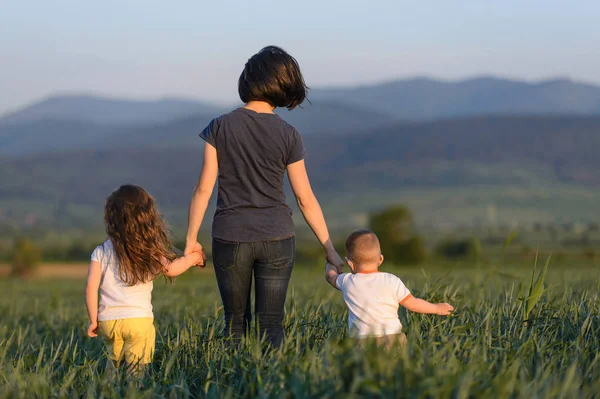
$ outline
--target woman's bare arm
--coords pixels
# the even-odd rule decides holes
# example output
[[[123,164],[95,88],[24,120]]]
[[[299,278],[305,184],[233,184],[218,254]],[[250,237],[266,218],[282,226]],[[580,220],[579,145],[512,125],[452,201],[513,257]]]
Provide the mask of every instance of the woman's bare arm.
[[[344,262],[337,253],[331,240],[321,207],[312,190],[306,169],[304,159],[287,166],[288,177],[299,207],[307,223],[312,230],[319,241],[324,247],[328,261],[341,271]]]
[[[188,219],[188,229],[186,237],[186,247],[184,251],[186,255],[192,252],[202,250],[201,245],[197,243],[197,236],[201,225],[205,215],[208,204],[212,195],[218,174],[218,161],[216,148],[206,142],[204,152],[204,159],[201,173],[190,203]]]

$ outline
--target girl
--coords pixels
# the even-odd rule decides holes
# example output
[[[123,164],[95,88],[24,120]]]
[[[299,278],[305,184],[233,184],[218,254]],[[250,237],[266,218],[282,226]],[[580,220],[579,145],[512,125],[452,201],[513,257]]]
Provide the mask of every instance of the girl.
[[[250,317],[249,300],[253,274],[255,282],[255,310],[261,331],[275,348],[281,344],[284,334],[282,324],[286,294],[294,262],[295,250],[295,229],[283,189],[283,179],[286,171],[301,212],[324,249],[328,261],[341,270],[344,263],[333,247],[320,206],[312,191],[305,167],[303,141],[298,131],[273,112],[276,107],[284,107],[292,110],[306,99],[307,89],[297,61],[281,48],[270,46],[262,49],[247,62],[238,82],[239,95],[245,106],[215,119],[201,132],[200,137],[205,140],[203,168],[190,205],[186,250],[186,254],[202,249],[196,238],[218,175],[218,199],[212,227],[214,267],[224,308],[227,333],[238,339],[246,333]]]
[[[87,332],[90,337],[101,336],[107,347],[109,361],[107,366],[118,365],[124,360],[129,371],[139,371],[140,366],[151,362],[155,345],[155,333],[151,300],[154,279],[161,274],[170,277],[178,276],[194,265],[204,263],[204,254],[200,251],[194,251],[175,260],[172,248],[166,234],[166,227],[152,197],[142,188],[131,185],[123,185],[109,196],[106,202],[104,218],[108,240],[96,248],[92,253],[85,293],[87,309],[90,321]]]

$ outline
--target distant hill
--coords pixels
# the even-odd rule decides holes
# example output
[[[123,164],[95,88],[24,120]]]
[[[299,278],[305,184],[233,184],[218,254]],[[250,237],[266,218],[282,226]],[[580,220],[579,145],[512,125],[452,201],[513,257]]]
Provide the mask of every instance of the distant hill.
[[[564,79],[557,79],[533,83],[488,77],[478,78],[452,82],[423,78],[408,79],[352,88],[335,88],[312,90],[311,95],[314,100],[327,100],[374,110],[391,115],[399,120],[421,120],[495,114],[513,115],[540,114],[600,114],[600,87]]]
[[[98,142],[106,142],[111,141],[111,137],[126,134],[131,128],[116,126],[99,125],[84,121],[76,120],[42,119],[23,122],[9,123],[5,125],[0,125],[0,156],[17,156],[35,153],[46,153],[56,151],[64,151],[87,148]]]
[[[281,118],[295,126],[306,137],[321,135],[339,137],[353,131],[366,129],[382,125],[395,124],[399,123],[387,115],[368,110],[362,110],[354,107],[325,102],[321,102],[313,104],[307,104],[292,111],[284,110],[277,111]],[[198,134],[216,115],[196,115],[159,125],[142,127],[125,131],[111,137],[98,145],[104,147],[117,145],[139,145],[147,147],[180,147],[197,146],[199,142]]]
[[[316,133],[324,134],[343,135],[358,129],[363,129],[374,128],[392,123],[398,122],[398,119],[391,115],[376,109],[365,108],[335,100],[314,99],[310,103],[306,103],[290,112],[285,109],[276,111],[280,116],[297,128],[304,135],[312,135]]]
[[[459,82],[443,82],[426,79],[416,79],[358,88],[312,90],[310,102],[293,111],[277,110],[278,114],[303,133],[312,185],[329,204],[341,202],[340,193],[344,193],[344,202],[362,210],[375,202],[364,198],[396,197],[401,190],[460,190],[477,187],[494,187],[494,193],[502,193],[503,187],[518,187],[531,191],[542,186],[567,185],[562,209],[581,209],[577,216],[587,218],[590,211],[569,201],[570,189],[600,191],[600,156],[600,87],[564,80],[556,80],[533,84],[492,78],[482,78]],[[111,190],[125,181],[141,184],[157,196],[161,204],[184,215],[191,188],[198,177],[202,144],[198,134],[212,118],[230,110],[186,100],[127,101],[88,97],[62,97],[41,102],[0,120],[0,220],[20,220],[13,211],[45,213],[68,208],[85,227],[84,209],[97,209]],[[426,214],[434,207],[444,209],[446,198],[432,205],[413,198],[413,206]],[[544,215],[553,215],[555,205],[545,201]],[[471,209],[468,204],[455,204],[455,209]],[[515,199],[506,199],[505,205],[516,204]],[[340,204],[340,219],[347,217]],[[585,193],[580,195],[580,204],[586,201]],[[527,214],[542,215],[532,208]],[[491,193],[485,201],[495,201]]]
[[[9,124],[37,122],[43,120],[74,120],[92,123],[98,125],[150,125],[156,123],[161,123],[195,114],[208,113],[220,113],[223,108],[197,101],[174,98],[165,98],[157,100],[130,100],[87,95],[62,95],[48,98],[10,114],[0,119],[0,126]]]
[[[167,146],[182,146],[193,145],[198,142],[198,133],[215,117],[232,109],[216,110],[211,113],[201,113],[197,112],[164,122],[140,123],[133,125],[110,125],[77,119],[66,119],[56,116],[39,119],[32,117],[24,120],[0,123],[0,156],[15,156],[47,152],[137,145],[162,147]],[[390,116],[369,110],[365,110],[358,107],[324,101],[317,101],[312,104],[308,103],[292,111],[278,110],[280,116],[291,123],[304,135],[325,134],[343,134],[349,131],[397,122]]]
[[[567,116],[488,116],[395,125],[372,130],[358,131],[339,140],[333,137],[314,137],[305,142],[315,176],[315,183],[325,187],[362,187],[389,190],[394,187],[409,186],[462,186],[476,184],[520,184],[529,185],[541,182],[561,182],[600,187],[600,157],[596,154],[600,148],[600,116],[587,117]]]
[[[395,120],[425,120],[490,114],[519,115],[536,114],[600,114],[600,86],[564,79],[547,80],[535,83],[491,77],[483,77],[457,81],[445,81],[422,77],[355,87],[331,88],[319,88],[309,91],[309,99],[313,105],[305,103],[304,108],[320,113],[327,119],[326,113],[339,113],[357,120],[361,114],[375,114]],[[202,114],[210,115],[225,112],[232,107],[217,106],[194,100],[174,98],[165,98],[157,100],[129,100],[89,95],[63,95],[48,98],[0,118],[0,124],[37,121],[41,119],[66,120],[76,119],[97,124],[122,125],[150,125]],[[298,122],[303,112],[291,112],[293,122]],[[287,110],[281,110],[282,115],[288,114]]]
[[[425,78],[411,79],[353,88],[315,89],[310,92],[310,101],[293,111],[277,110],[280,115],[299,129],[303,135],[344,135],[351,131],[380,129],[393,124],[441,119],[494,115],[600,115],[600,87],[563,79],[533,83],[485,77],[455,82],[447,82]],[[93,148],[118,145],[189,145],[195,142],[197,133],[213,118],[236,107],[219,107],[196,101],[172,98],[150,101],[138,101],[89,96],[70,96],[51,97],[0,119],[0,156],[15,156],[52,151]]]
[[[404,187],[462,187],[472,185],[511,185],[534,186],[541,183],[566,183],[584,186],[600,187],[600,158],[596,155],[600,144],[600,117],[482,117],[396,125],[385,128],[359,131],[340,137],[333,135],[306,135],[307,162],[313,185],[321,192],[335,192],[358,193],[370,190],[396,191]],[[156,132],[140,131],[138,136],[150,138],[148,144],[38,154],[0,161],[0,198],[7,200],[31,199],[53,202],[60,199],[77,204],[99,204],[109,191],[123,182],[132,182],[144,185],[170,206],[184,207],[200,170],[201,140],[195,138],[183,141],[184,145],[157,145]],[[190,123],[170,124],[157,132],[167,132],[172,137],[186,136],[198,124],[191,119]]]

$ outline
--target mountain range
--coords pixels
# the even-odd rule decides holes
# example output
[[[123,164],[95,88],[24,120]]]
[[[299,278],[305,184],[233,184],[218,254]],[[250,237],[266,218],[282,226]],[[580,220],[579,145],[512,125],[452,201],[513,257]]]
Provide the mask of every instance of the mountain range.
[[[309,100],[313,103],[304,105],[307,109],[329,107],[328,111],[341,113],[372,112],[380,116],[401,120],[424,120],[476,115],[505,114],[600,114],[600,86],[564,79],[553,79],[534,83],[489,77],[482,77],[458,81],[443,81],[420,77],[366,86],[335,88],[318,88],[309,92]],[[27,122],[43,119],[80,120],[102,125],[156,124],[199,114],[213,115],[230,108],[188,99],[166,98],[152,101],[131,100],[84,95],[63,95],[48,98],[12,113],[0,117],[0,124]],[[292,118],[302,112],[291,112]]]
[[[598,150],[600,146],[600,87],[564,80],[530,83],[490,78],[480,78],[457,82],[445,82],[420,78],[371,86],[312,90],[309,103],[291,112],[283,110],[277,112],[302,132],[307,152],[307,163],[314,188],[332,201],[336,193],[392,192],[417,187],[441,188],[445,187],[506,186],[534,187],[541,184],[566,184],[593,190],[600,186]],[[99,207],[107,193],[121,183],[132,182],[148,188],[166,208],[184,210],[200,168],[201,141],[196,135],[214,117],[234,107],[227,108],[189,100],[134,101],[86,96],[58,96],[39,102],[0,119],[0,211],[11,213],[12,207],[27,203]]]
[[[136,100],[112,98],[89,95],[72,95],[68,94],[54,96],[35,103],[17,111],[8,114],[0,119],[0,125],[6,125],[33,122],[44,120],[72,120],[89,122],[95,125],[105,125],[110,126],[161,123],[199,113],[211,114],[221,112],[219,107],[193,100],[176,98],[164,98],[157,100]]]
[[[455,82],[446,82],[423,78],[418,78],[370,86],[351,88],[315,89],[310,92],[309,102],[291,112],[284,110],[278,111],[282,117],[298,128],[304,135],[323,134],[346,134],[353,131],[378,128],[400,122],[433,120],[486,115],[600,115],[600,87],[561,79],[530,83],[488,77]],[[167,98],[155,101],[140,101],[95,97],[88,95],[68,95],[49,98],[0,118],[0,155],[11,156],[50,151],[118,145],[121,140],[138,144],[141,132],[164,130],[163,140],[171,141],[168,132],[172,125],[192,125],[190,135],[203,128],[213,117],[234,107],[223,107],[185,99]]]
[[[448,82],[424,78],[418,78],[384,83],[377,85],[352,88],[317,90],[313,93],[315,100],[324,99],[341,101],[347,104],[371,109],[375,108],[381,112],[393,115],[398,119],[423,120],[478,115],[505,114],[600,114],[600,87],[594,85],[576,82],[568,79],[555,79],[533,83],[488,77],[482,77],[456,82]]]

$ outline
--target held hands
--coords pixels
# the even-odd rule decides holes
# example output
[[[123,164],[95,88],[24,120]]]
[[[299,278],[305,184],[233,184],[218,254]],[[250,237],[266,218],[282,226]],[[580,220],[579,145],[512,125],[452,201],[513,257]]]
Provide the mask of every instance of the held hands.
[[[97,321],[95,322],[90,322],[87,328],[87,333],[90,338],[94,338],[98,336],[97,329],[98,329],[98,325]]]
[[[329,262],[328,260],[326,263],[325,278],[326,280],[332,287],[337,288],[337,284],[336,283],[337,279],[341,273],[339,272],[337,267]]]
[[[337,274],[342,274],[337,270],[339,269],[328,261],[326,264],[326,273],[333,272]]]
[[[192,263],[192,265],[195,265],[201,268],[205,268],[205,263],[206,257],[205,253],[201,250],[202,251],[195,251],[185,255]]]
[[[454,307],[451,305],[447,303],[439,303],[435,305],[436,307],[436,314],[441,316],[445,316],[450,315],[454,311]]]
[[[328,268],[331,266],[335,268],[338,274],[342,274],[343,272],[343,267],[345,262],[342,259],[337,252],[338,251],[333,250],[326,253],[327,267]]]
[[[184,251],[184,256],[189,257],[193,260],[195,265],[201,268],[205,267],[206,259],[206,254],[204,253],[202,245],[196,241],[187,243]]]

